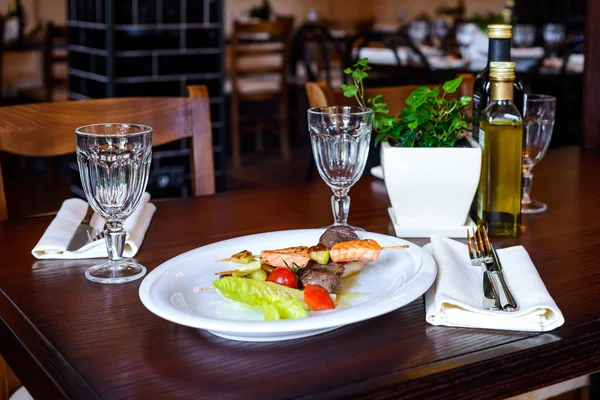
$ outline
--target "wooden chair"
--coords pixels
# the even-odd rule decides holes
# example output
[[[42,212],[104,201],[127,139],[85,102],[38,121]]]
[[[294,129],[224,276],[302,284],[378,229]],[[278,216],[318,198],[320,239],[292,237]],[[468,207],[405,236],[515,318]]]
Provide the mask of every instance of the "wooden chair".
[[[0,151],[23,156],[49,157],[73,153],[76,149],[74,132],[77,127],[96,122],[134,122],[149,125],[154,129],[153,145],[157,146],[185,138],[191,137],[190,159],[192,175],[192,191],[195,196],[215,193],[212,136],[208,89],[204,86],[188,86],[189,97],[164,97],[120,98],[33,104],[0,108]],[[0,167],[0,221],[8,220],[7,202]]]
[[[370,60],[370,64],[377,67],[369,72],[370,77],[367,83],[374,86],[391,86],[421,84],[430,83],[433,79],[432,69],[427,58],[411,40],[400,37],[394,34],[382,32],[364,32],[348,38],[346,46],[346,53],[344,57],[344,68],[353,66],[359,59],[363,57],[360,53],[363,48],[372,47],[386,49],[388,54],[391,54],[395,62],[393,65],[377,65],[377,61]],[[415,55],[415,60],[405,63],[402,62],[398,53],[398,48],[405,48]]]
[[[63,89],[63,95],[57,99],[62,100],[68,100],[68,71],[65,71],[68,67],[68,53],[61,52],[57,53],[55,48],[57,44],[64,44],[68,43],[68,28],[65,26],[55,26],[52,22],[48,22],[46,29],[46,33],[44,51],[44,81],[45,97],[44,101],[56,101],[57,93],[57,89]],[[61,67],[65,69],[62,73],[56,71],[57,66]]]
[[[314,82],[324,79],[328,86],[333,87],[335,77],[341,84],[343,52],[339,40],[333,37],[325,26],[319,24],[307,23],[298,28],[294,34],[291,65],[292,69],[292,75],[298,78],[296,71],[297,64],[300,60],[306,72],[306,81]]]
[[[68,42],[68,30],[66,26],[58,26],[49,21],[46,26],[45,33],[43,55],[43,67],[42,86],[22,90],[22,93],[30,99],[41,102],[61,101],[68,100],[68,51],[64,48]]]
[[[235,21],[231,45],[231,64],[230,68],[231,90],[231,110],[230,123],[233,159],[234,166],[239,167],[241,163],[240,132],[240,102],[258,102],[273,101],[279,103],[279,122],[272,124],[264,124],[260,120],[258,128],[252,127],[257,133],[257,146],[260,151],[262,147],[262,136],[261,128],[273,126],[279,130],[281,138],[281,152],[284,160],[290,160],[290,148],[288,128],[288,76],[290,61],[293,19],[285,17],[280,17],[275,20],[248,22]],[[266,34],[269,40],[262,43],[248,43],[247,38]],[[269,62],[261,62],[265,57],[277,59],[274,66]]]

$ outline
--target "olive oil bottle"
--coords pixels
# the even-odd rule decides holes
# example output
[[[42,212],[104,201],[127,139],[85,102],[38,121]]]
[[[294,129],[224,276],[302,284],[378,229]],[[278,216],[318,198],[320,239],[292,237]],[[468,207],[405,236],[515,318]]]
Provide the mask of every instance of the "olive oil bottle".
[[[500,237],[517,237],[520,227],[523,124],[522,118],[513,101],[514,92],[515,68],[515,62],[490,62],[491,99],[490,103],[480,116],[479,133],[478,141],[482,148],[482,167],[477,199],[477,218],[479,223],[485,226],[491,236]]]

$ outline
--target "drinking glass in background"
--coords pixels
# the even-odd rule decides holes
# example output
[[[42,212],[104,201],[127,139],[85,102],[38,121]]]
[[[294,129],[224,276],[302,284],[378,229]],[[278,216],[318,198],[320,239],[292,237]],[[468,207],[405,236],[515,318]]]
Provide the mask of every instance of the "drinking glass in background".
[[[513,42],[515,47],[522,47],[526,48],[532,46],[535,40],[536,30],[535,26],[531,24],[516,24],[513,29]]]
[[[521,212],[527,214],[534,214],[543,212],[547,210],[546,204],[531,199],[529,194],[531,189],[533,176],[531,172],[532,168],[545,156],[551,140],[555,120],[556,98],[552,96],[533,94],[526,94],[525,99],[523,120],[524,126],[523,163],[522,190]]]
[[[372,109],[354,106],[334,106],[308,109],[308,123],[314,159],[320,175],[325,182],[332,190],[334,194],[331,199],[334,219],[334,225],[341,225],[348,226],[347,222],[350,204],[349,190],[359,179],[364,170],[369,150],[372,127]]]
[[[410,38],[415,44],[419,45],[423,43],[429,34],[429,24],[425,21],[420,20],[416,21],[412,21],[409,25],[408,30],[408,34]]]
[[[101,283],[123,283],[138,279],[146,274],[146,267],[131,261],[125,261],[122,257],[127,235],[122,225],[138,205],[146,187],[152,152],[152,128],[143,125],[107,123],[83,126],[76,129],[76,145],[77,159],[83,188],[90,207],[106,221],[105,239],[109,258],[108,262],[88,268],[85,273],[87,279]]]
[[[475,24],[471,23],[462,23],[464,24],[459,24],[456,30],[456,40],[460,47],[461,55],[462,59],[469,59],[468,49],[475,39],[479,28]]]
[[[445,20],[440,18],[435,20],[432,24],[432,36],[440,43],[439,47],[444,47],[445,40],[448,34],[449,29],[447,24]]]
[[[559,43],[563,41],[565,37],[565,26],[562,24],[549,23],[544,25],[543,30],[543,36],[546,47],[550,47],[551,48],[555,46]]]

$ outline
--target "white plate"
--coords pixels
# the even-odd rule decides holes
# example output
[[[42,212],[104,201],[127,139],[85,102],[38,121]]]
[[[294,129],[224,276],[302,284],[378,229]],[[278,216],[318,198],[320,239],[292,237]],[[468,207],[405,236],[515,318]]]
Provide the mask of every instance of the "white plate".
[[[253,235],[227,240],[198,248],[178,256],[164,263],[149,273],[140,286],[139,293],[142,302],[146,308],[160,317],[179,324],[207,330],[216,335],[229,339],[245,341],[272,341],[292,339],[314,335],[391,312],[411,302],[423,294],[432,284],[436,275],[436,266],[431,256],[419,247],[411,243],[409,249],[382,251],[379,260],[368,264],[356,279],[350,292],[358,295],[349,296],[348,303],[330,311],[310,312],[308,318],[290,320],[264,321],[261,313],[230,304],[214,290],[199,290],[214,283],[216,272],[227,269],[228,265],[214,261],[246,249],[258,254],[261,249],[271,249],[317,244],[323,229],[272,232]],[[383,246],[410,244],[404,240],[389,236],[366,232],[358,232],[359,237],[375,239]]]

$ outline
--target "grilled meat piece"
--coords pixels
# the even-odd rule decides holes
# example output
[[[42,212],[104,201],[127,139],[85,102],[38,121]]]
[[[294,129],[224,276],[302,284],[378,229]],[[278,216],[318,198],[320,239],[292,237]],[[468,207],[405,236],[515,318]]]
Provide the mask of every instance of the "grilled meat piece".
[[[364,240],[359,240],[336,243],[330,250],[330,255],[332,261],[339,262],[362,261],[376,261],[379,257],[382,248],[375,240],[369,239]]]
[[[293,268],[294,265],[301,268],[305,267],[310,260],[309,250],[307,246],[298,246],[296,247],[292,247],[274,250],[263,250],[261,253],[261,263],[276,267],[286,267]]]
[[[313,261],[310,261],[306,268],[302,269],[300,273],[300,279],[303,285],[319,285],[326,289],[330,293],[338,287],[340,283],[340,278],[344,271],[344,265],[330,261],[327,265],[321,265]]]
[[[350,228],[346,226],[332,226],[326,230],[320,238],[319,243],[329,249],[335,245],[336,243],[354,240],[359,240],[359,238],[354,231]]]

